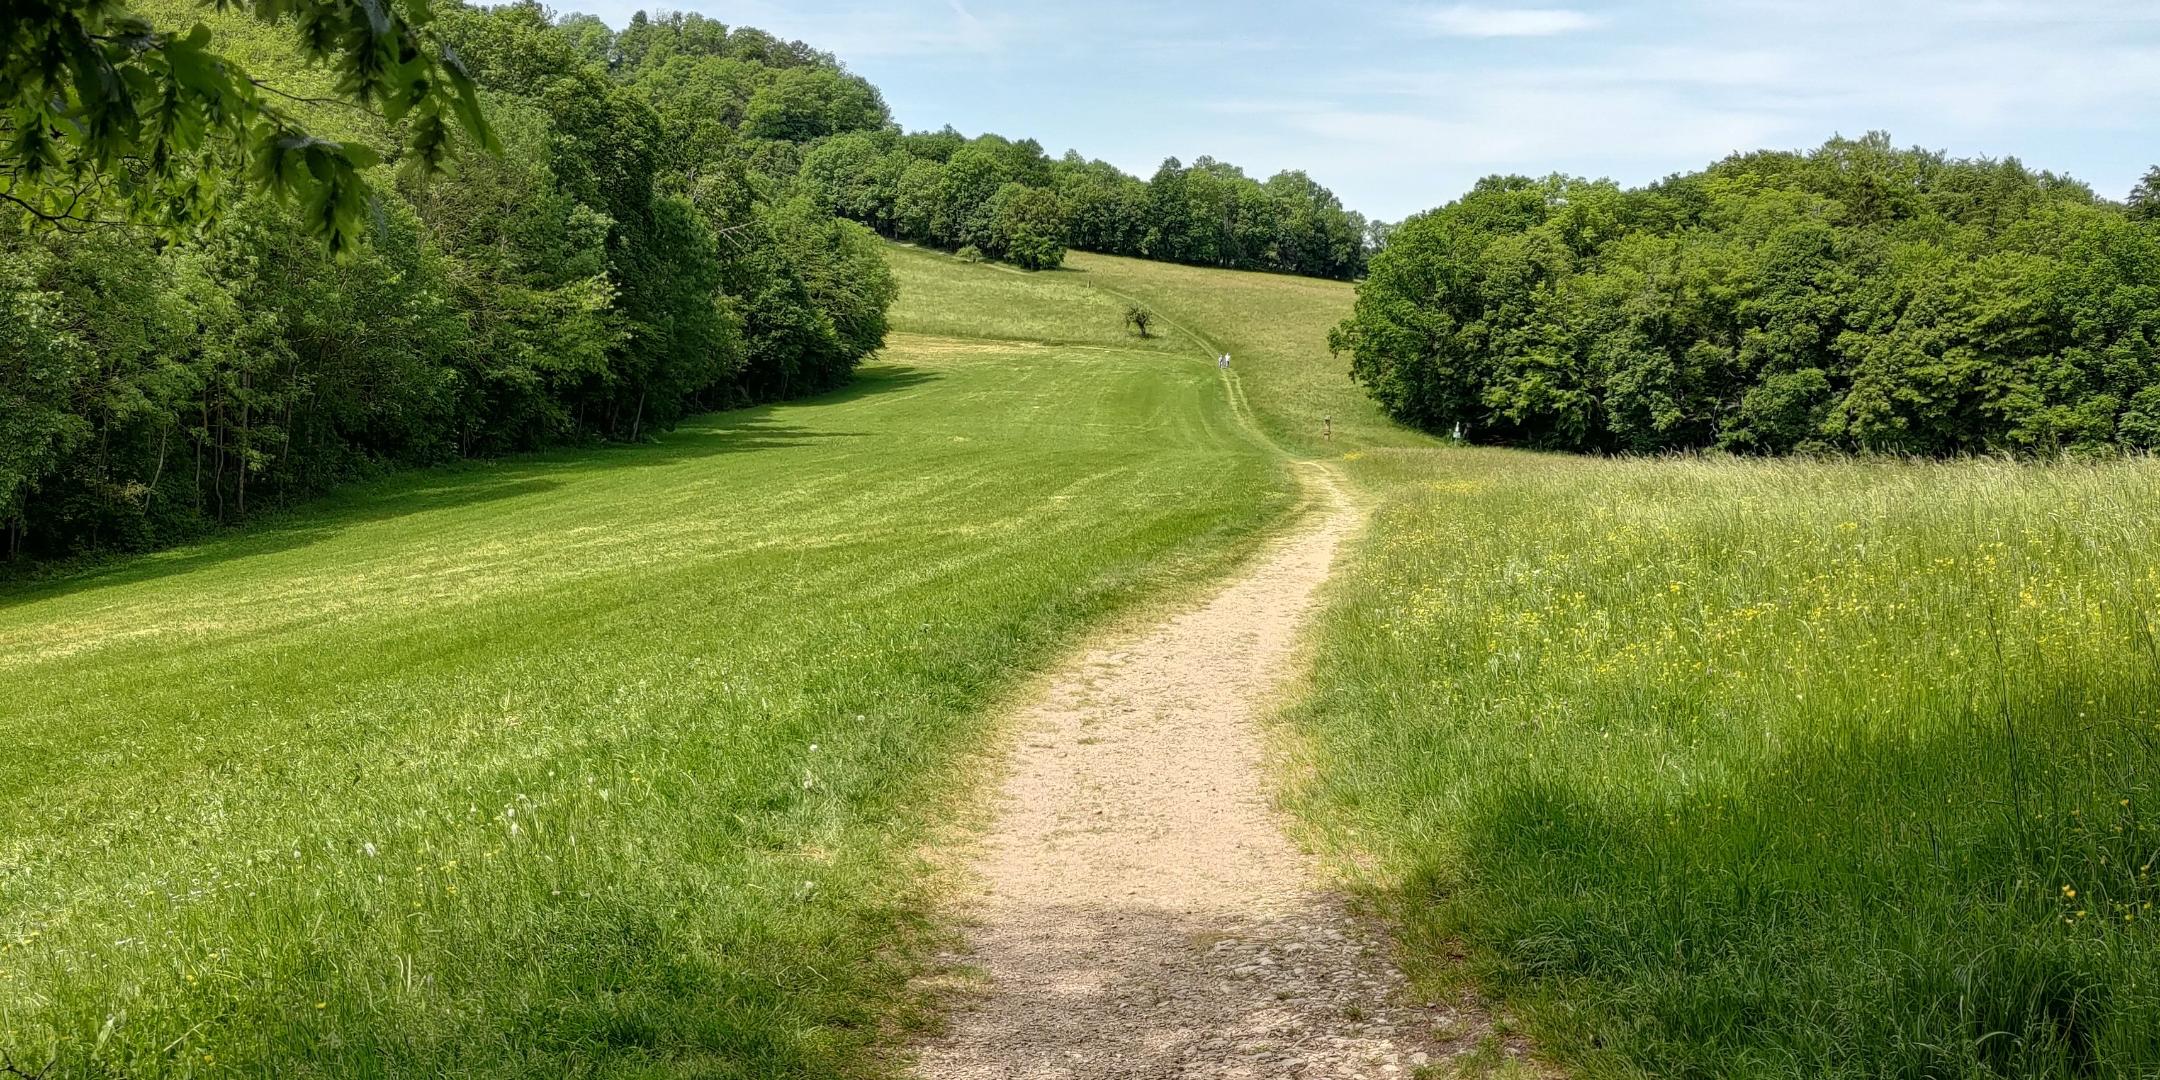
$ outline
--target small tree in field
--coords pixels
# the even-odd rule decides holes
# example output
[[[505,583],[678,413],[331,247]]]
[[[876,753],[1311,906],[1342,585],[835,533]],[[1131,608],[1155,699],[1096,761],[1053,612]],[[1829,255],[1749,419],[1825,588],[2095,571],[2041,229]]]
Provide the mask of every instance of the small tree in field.
[[[1155,318],[1150,311],[1137,304],[1128,306],[1124,318],[1124,323],[1135,330],[1141,338],[1151,337],[1151,326]]]

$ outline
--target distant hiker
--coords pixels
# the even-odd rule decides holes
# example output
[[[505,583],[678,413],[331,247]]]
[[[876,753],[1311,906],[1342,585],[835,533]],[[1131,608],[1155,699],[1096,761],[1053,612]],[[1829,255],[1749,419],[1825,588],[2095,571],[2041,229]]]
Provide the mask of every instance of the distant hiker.
[[[1324,417],[1324,436],[1328,441],[1332,441],[1332,417]]]
[[[1231,363],[1231,356],[1228,354],[1221,354],[1218,359],[1218,368],[1225,371],[1229,370]]]

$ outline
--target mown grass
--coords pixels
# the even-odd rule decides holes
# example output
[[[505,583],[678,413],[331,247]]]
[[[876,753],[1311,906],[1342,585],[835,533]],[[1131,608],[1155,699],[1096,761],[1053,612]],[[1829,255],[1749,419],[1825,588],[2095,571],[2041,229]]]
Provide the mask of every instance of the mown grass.
[[[1028,341],[1049,344],[1102,346],[1194,360],[1197,347],[1190,341],[1164,334],[1142,339],[1125,326],[1126,302],[1096,287],[1081,275],[1061,271],[1029,273],[995,263],[969,263],[942,252],[907,245],[887,244],[888,259],[902,288],[897,320],[911,331],[954,338]]]
[[[1349,359],[1328,352],[1328,330],[1349,313],[1355,295],[1350,283],[1261,273],[1211,269],[1072,251],[1063,270],[1028,273],[993,264],[969,264],[942,253],[904,245],[887,246],[903,291],[903,304],[918,309],[915,325],[924,332],[961,337],[1010,338],[1143,349],[1181,357],[1233,354],[1232,385],[1237,406],[1271,441],[1294,456],[1311,457],[1371,447],[1429,446],[1433,440],[1392,423],[1349,377]],[[1150,337],[1144,340],[1124,324],[1125,311],[1137,303],[1159,317]]]
[[[1251,272],[1217,270],[1074,252],[1065,270],[1093,287],[1140,302],[1171,321],[1163,330],[1168,338],[1197,342],[1205,352],[1231,352],[1237,385],[1261,428],[1281,447],[1305,457],[1376,447],[1430,446],[1433,440],[1393,423],[1350,378],[1348,357],[1329,354],[1328,331],[1350,312],[1355,290],[1349,283]],[[1324,435],[1332,419],[1333,439]]]
[[[54,1075],[834,1077],[878,1074],[875,1046],[910,1018],[906,980],[921,956],[936,879],[917,858],[1004,695],[1092,622],[1142,597],[1210,576],[1288,509],[1278,460],[1231,413],[1205,361],[1140,349],[1066,348],[903,335],[853,389],[820,401],[705,417],[648,446],[564,453],[394,478],[232,537],[0,594],[0,1048],[31,1070],[56,1057]],[[895,314],[899,325],[1019,333],[1041,314],[916,295]]]
[[[2160,1069],[2160,886],[2160,655],[2153,642],[2160,605],[2160,467],[2148,461],[2053,466],[1564,459],[1492,450],[1376,454],[1356,467],[1387,499],[1324,621],[1310,694],[1292,713],[1317,756],[1306,805],[1374,852],[1414,953],[1436,967],[1467,944],[1480,982],[1525,1010],[1544,1050],[1587,1076],[2150,1076]]]

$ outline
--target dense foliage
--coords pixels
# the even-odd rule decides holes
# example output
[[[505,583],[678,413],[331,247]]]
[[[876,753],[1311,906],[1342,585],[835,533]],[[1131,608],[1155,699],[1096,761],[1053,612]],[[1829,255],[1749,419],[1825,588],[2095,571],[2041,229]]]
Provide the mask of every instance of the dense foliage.
[[[1570,450],[1631,452],[1711,448],[1760,453],[1821,450],[1937,454],[2160,446],[2160,228],[2151,220],[2149,192],[2125,206],[2098,198],[2086,186],[2009,161],[1955,160],[1872,137],[1832,141],[1813,153],[1753,153],[1636,191],[1568,178],[1488,178],[1460,201],[1402,224],[1373,262],[1353,316],[1334,333],[1334,346],[1352,354],[1354,374],[1394,416],[1434,431],[1460,430],[1475,441]]]
[[[500,154],[467,154],[450,177],[378,167],[364,245],[329,251],[303,210],[231,179],[223,229],[173,245],[128,229],[57,230],[0,218],[0,524],[8,557],[149,547],[382,468],[597,439],[639,439],[694,410],[832,388],[882,342],[895,286],[872,234],[759,181],[759,163],[799,153],[795,140],[889,122],[875,90],[810,48],[690,16],[636,20],[619,36],[586,19],[557,25],[542,8],[525,5],[488,10],[445,6],[432,24],[469,70],[502,145]],[[356,125],[340,146],[396,145],[376,117],[318,108],[317,123]],[[244,45],[273,31],[231,18],[217,36]],[[323,77],[293,63],[289,86]]]
[[[301,207],[300,220],[338,249],[355,241],[371,190],[361,171],[381,158],[374,147],[317,137],[284,105],[297,97],[256,79],[219,50],[207,25],[161,31],[121,0],[0,0],[0,200],[50,225],[100,225],[108,208],[131,220],[184,229],[218,216],[228,190],[227,178],[246,172],[258,187],[292,199]],[[334,0],[257,0],[245,7],[265,23],[283,23],[300,56],[335,73],[334,102],[370,110],[403,127],[399,147],[422,172],[440,172],[457,130],[491,144],[474,85],[459,57],[430,31],[431,8],[418,0],[353,3]]]
[[[798,181],[802,191],[831,213],[861,222],[897,239],[952,249],[968,248],[1032,270],[1058,266],[1066,248],[1209,266],[1349,279],[1363,272],[1373,226],[1302,172],[1283,172],[1262,184],[1233,166],[1204,157],[1188,168],[1172,158],[1147,182],[1102,161],[1089,161],[1074,151],[1052,160],[1036,140],[1012,141],[993,134],[970,139],[949,128],[935,132],[862,131],[827,140],[803,156]]]

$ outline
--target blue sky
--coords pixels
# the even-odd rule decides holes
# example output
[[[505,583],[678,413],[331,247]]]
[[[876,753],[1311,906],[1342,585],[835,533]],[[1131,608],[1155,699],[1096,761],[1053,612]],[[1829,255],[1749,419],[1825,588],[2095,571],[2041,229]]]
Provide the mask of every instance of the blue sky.
[[[682,0],[676,7],[810,41],[881,86],[901,124],[1037,137],[1054,154],[1073,147],[1145,176],[1166,156],[1229,159],[1257,175],[1303,167],[1355,208],[1389,220],[1448,201],[1483,174],[1562,171],[1639,183],[1700,166],[1735,149],[1811,147],[1831,135],[1886,129],[1899,141],[1969,155],[2010,156],[2077,177],[2118,198],[2160,157],[2160,1],[2125,0],[1542,0],[1536,3],[1290,2],[1067,0]],[[555,0],[621,25],[636,0]]]

